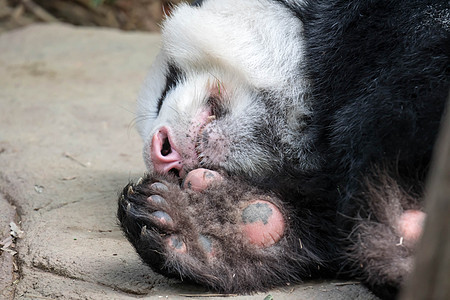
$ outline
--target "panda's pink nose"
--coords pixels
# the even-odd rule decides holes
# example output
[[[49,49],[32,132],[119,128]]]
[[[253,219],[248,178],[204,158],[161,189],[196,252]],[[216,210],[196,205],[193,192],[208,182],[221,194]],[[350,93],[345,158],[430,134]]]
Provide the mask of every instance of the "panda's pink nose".
[[[161,127],[155,134],[152,139],[151,144],[151,157],[152,161],[155,171],[165,174],[170,172],[175,174],[179,176],[183,166],[181,156],[179,152],[175,149],[170,136],[169,130],[165,127]]]

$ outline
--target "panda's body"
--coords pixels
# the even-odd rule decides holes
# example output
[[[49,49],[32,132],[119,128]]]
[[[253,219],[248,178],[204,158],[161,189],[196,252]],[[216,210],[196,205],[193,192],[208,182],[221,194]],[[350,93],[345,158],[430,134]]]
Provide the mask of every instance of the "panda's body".
[[[338,274],[360,278],[381,295],[392,296],[411,269],[414,246],[419,230],[424,214],[420,212],[424,183],[450,84],[450,3],[446,1],[385,1],[203,0],[195,4],[179,6],[164,23],[161,52],[148,77],[138,103],[138,129],[144,141],[144,157],[150,176],[135,186],[127,186],[119,203],[119,218],[126,234],[146,263],[161,273],[189,279],[223,292],[249,292],[304,279],[320,274]],[[269,209],[277,237],[259,242],[244,224],[246,211],[255,201]],[[221,179],[196,190],[186,184],[199,168],[210,170]],[[147,198],[153,194],[165,200],[156,204]],[[154,188],[155,181],[166,186],[162,191]]]

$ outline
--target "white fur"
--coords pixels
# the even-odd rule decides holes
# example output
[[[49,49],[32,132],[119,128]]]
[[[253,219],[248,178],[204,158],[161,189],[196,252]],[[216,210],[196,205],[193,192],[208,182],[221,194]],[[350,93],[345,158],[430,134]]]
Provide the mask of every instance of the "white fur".
[[[219,66],[234,74],[239,75],[251,85],[257,88],[275,90],[283,92],[293,79],[299,75],[299,60],[302,56],[303,44],[292,42],[302,40],[297,37],[302,31],[302,24],[289,12],[283,7],[271,1],[253,0],[241,1],[223,0],[205,1],[201,8],[197,8],[186,5],[180,5],[176,10],[172,18],[165,22],[163,29],[163,50],[176,59],[183,69],[208,69],[212,66]]]
[[[245,124],[255,123],[263,117],[264,108],[255,103],[255,91],[266,91],[277,95],[276,98],[293,99],[291,104],[287,102],[279,105],[291,106],[283,108],[289,112],[292,119],[291,129],[281,138],[286,142],[300,139],[292,134],[300,131],[299,116],[309,114],[304,98],[307,88],[306,80],[301,76],[303,52],[302,37],[302,24],[287,8],[273,1],[263,0],[207,0],[198,8],[183,3],[177,7],[163,25],[161,51],[150,71],[138,101],[138,130],[144,141],[144,159],[151,172],[152,164],[149,154],[151,136],[162,126],[169,126],[180,133],[189,126],[206,104],[212,84],[220,83],[224,89],[223,101],[226,101],[233,118]],[[242,149],[237,166],[249,172],[257,172],[263,166],[269,166],[274,163],[257,148]],[[169,63],[173,63],[184,72],[184,80],[167,94],[158,116],[157,112],[157,103],[164,88]],[[179,133],[176,142],[185,146],[188,142]],[[257,161],[251,157],[260,157]]]
[[[259,89],[264,89],[283,94],[288,97],[302,94],[299,88],[303,80],[300,75],[303,46],[298,36],[302,31],[302,24],[285,8],[271,1],[257,0],[236,1],[232,0],[210,0],[204,2],[200,8],[182,4],[174,11],[173,16],[164,23],[162,37],[163,43],[161,51],[150,72],[138,102],[138,119],[145,119],[145,122],[138,122],[138,130],[144,139],[148,138],[153,126],[148,120],[155,114],[157,101],[163,89],[168,60],[174,60],[183,70],[204,71],[209,72],[216,77],[220,76],[219,72],[232,75],[237,80]]]

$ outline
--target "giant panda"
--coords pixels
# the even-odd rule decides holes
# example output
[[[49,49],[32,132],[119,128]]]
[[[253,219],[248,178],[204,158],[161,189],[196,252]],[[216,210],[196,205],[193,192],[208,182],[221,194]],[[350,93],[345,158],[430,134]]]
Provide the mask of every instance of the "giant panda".
[[[423,211],[424,184],[450,85],[450,1],[404,0],[387,1],[375,0],[204,0],[177,6],[163,24],[161,50],[150,71],[138,100],[136,124],[143,141],[143,157],[149,174],[135,182],[128,183],[119,197],[118,216],[123,231],[145,263],[158,273],[195,282],[222,293],[250,293],[318,277],[348,277],[360,280],[382,298],[393,298],[412,269],[415,245],[420,237],[426,215]]]

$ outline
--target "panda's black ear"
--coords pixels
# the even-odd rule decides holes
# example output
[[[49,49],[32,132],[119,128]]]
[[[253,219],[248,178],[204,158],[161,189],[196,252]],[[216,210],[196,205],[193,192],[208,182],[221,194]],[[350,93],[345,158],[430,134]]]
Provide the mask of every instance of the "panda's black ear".
[[[194,6],[199,7],[203,4],[204,0],[196,0],[192,2],[191,5]]]

